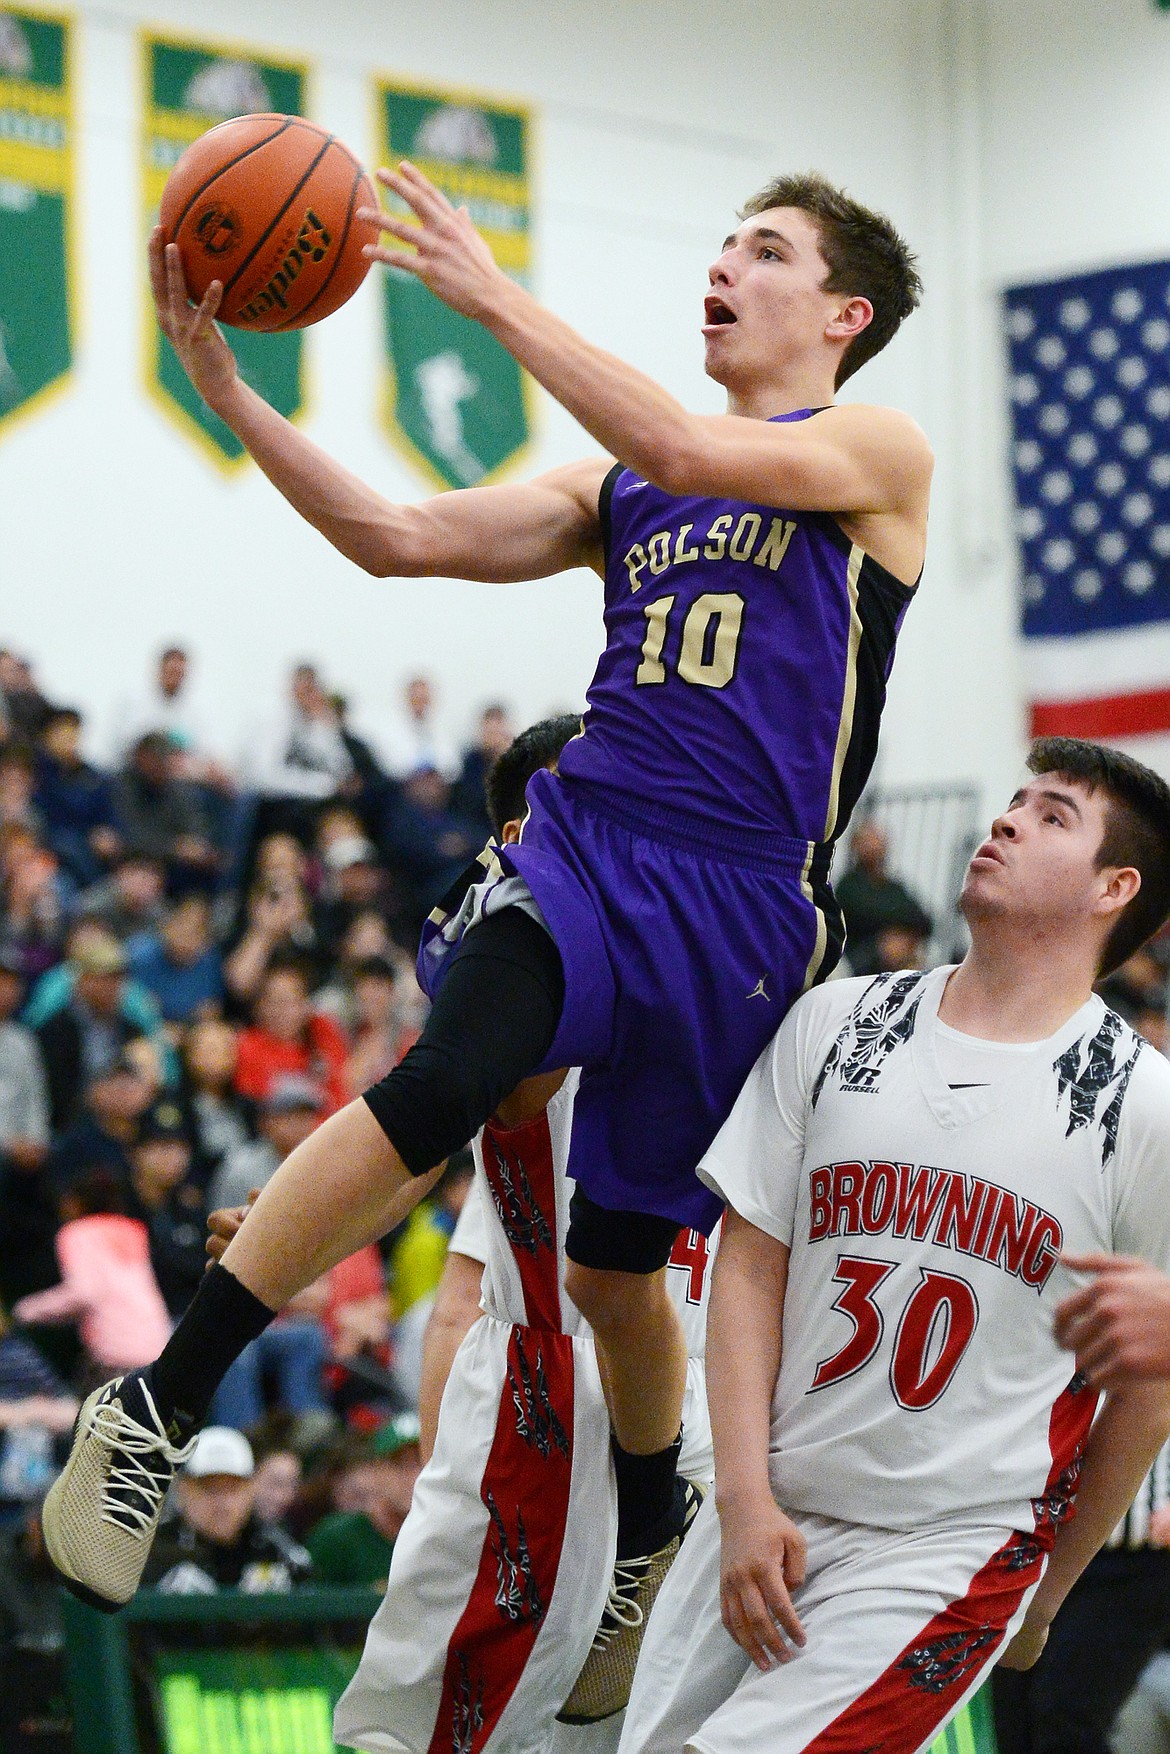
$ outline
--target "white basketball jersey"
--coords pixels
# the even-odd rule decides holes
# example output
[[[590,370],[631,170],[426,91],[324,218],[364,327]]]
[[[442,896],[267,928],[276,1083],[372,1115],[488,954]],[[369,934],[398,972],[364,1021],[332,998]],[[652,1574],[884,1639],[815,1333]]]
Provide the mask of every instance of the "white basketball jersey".
[[[1094,996],[1050,1039],[1024,1050],[972,1042],[939,1024],[937,1011],[950,969],[830,983],[800,999],[759,1061],[699,1172],[745,1219],[791,1247],[781,1367],[773,1402],[770,1467],[779,1503],[786,1508],[902,1531],[950,1517],[1046,1531],[1070,1512],[1082,1446],[1097,1401],[1052,1335],[1052,1309],[1077,1283],[1058,1254],[1102,1249],[1140,1255],[1162,1270],[1170,1269],[1170,1066]]]
[[[545,1112],[519,1129],[486,1128],[475,1144],[477,1180],[451,1241],[452,1250],[484,1262],[484,1319],[474,1324],[456,1355],[442,1401],[434,1454],[416,1483],[412,1507],[394,1548],[386,1596],[371,1625],[361,1663],[334,1715],[339,1743],[381,1754],[586,1754],[612,1754],[620,1721],[616,1718],[585,1729],[553,1723],[586,1658],[611,1581],[617,1521],[609,1420],[590,1330],[563,1291],[564,1243],[573,1184],[564,1177],[578,1075],[572,1072]],[[701,1353],[708,1280],[707,1243],[681,1233],[670,1277],[693,1351]],[[701,1357],[689,1358],[680,1471],[709,1483],[713,1463]]]
[[[485,1312],[507,1322],[546,1325],[538,1317],[572,1335],[584,1335],[590,1330],[564,1289],[564,1246],[574,1181],[565,1175],[580,1071],[572,1070],[541,1116],[519,1128],[503,1129],[490,1122],[472,1144],[477,1175],[450,1242],[452,1250],[484,1263],[482,1298]],[[708,1240],[699,1232],[681,1230],[668,1265],[667,1282],[683,1325],[689,1358],[700,1359],[704,1356],[707,1298],[718,1229]],[[543,1217],[555,1211],[555,1227]]]
[[[551,1326],[576,1337],[589,1337],[589,1327],[564,1290],[565,1240],[574,1181],[566,1176],[574,1102],[581,1074],[573,1069],[541,1115],[517,1129],[503,1129],[489,1122],[473,1143],[477,1174],[451,1240],[450,1249],[484,1263],[482,1298],[485,1313],[501,1321],[538,1327]],[[718,1227],[709,1239],[698,1232],[681,1230],[668,1264],[667,1284],[680,1315],[689,1361],[681,1471],[691,1478],[709,1482],[712,1466],[702,1364],[711,1266],[717,1246]]]

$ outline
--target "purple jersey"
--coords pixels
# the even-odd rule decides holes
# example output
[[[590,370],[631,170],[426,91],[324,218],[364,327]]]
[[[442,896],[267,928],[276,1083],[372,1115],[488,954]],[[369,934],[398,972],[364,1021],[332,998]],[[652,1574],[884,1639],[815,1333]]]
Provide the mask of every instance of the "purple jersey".
[[[849,540],[832,517],[722,499],[669,496],[618,466],[606,478],[599,505],[606,542],[606,646],[592,684],[583,732],[562,750],[557,776],[542,769],[530,779],[522,840],[482,856],[486,882],[470,897],[452,893],[426,923],[419,978],[432,995],[477,910],[514,902],[501,877],[522,877],[561,953],[566,991],[560,1022],[543,1068],[581,1066],[568,1169],[591,1200],[612,1210],[654,1213],[708,1231],[722,1207],[694,1173],[762,1049],[799,993],[829,972],[841,948],[840,915],[828,884],[831,844],[843,828],[871,767],[897,628],[912,593]]]
[[[701,818],[712,828],[764,830],[810,842],[831,842],[842,831],[872,766],[897,631],[912,593],[847,537],[832,517],[727,499],[669,495],[617,465],[606,479],[600,501],[606,548],[605,622],[608,638],[589,691],[583,734],[563,750],[559,770],[567,778],[605,787],[674,815]],[[814,410],[776,417],[787,422],[811,417]]]

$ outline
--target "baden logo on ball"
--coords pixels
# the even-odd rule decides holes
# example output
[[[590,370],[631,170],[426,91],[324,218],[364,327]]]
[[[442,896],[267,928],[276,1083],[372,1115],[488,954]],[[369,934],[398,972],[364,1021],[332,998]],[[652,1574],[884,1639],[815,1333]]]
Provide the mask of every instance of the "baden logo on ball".
[[[307,326],[332,313],[354,293],[370,268],[362,247],[379,239],[376,223],[356,219],[357,208],[378,205],[372,181],[353,154],[327,130],[300,117],[256,113],[221,123],[197,139],[174,166],[163,193],[159,218],[168,240],[177,243],[191,299],[200,300],[214,279],[225,288],[216,320],[245,329],[269,331]]]
[[[306,211],[301,226],[275,274],[241,308],[240,316],[250,322],[264,317],[275,308],[288,311],[290,291],[306,263],[319,263],[325,260],[333,241],[332,236],[311,209]],[[253,326],[266,327],[264,323],[256,321]]]

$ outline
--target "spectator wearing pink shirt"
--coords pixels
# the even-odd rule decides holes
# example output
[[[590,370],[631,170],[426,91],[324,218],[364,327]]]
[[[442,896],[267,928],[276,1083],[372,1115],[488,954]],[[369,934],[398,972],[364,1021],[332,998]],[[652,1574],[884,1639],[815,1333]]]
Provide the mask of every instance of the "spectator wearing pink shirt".
[[[172,1326],[151,1264],[148,1226],[125,1214],[125,1194],[111,1174],[98,1170],[78,1180],[61,1199],[62,1225],[55,1240],[61,1283],[20,1299],[12,1313],[24,1324],[77,1321],[84,1349],[82,1393],[113,1375],[147,1363],[168,1340]]]

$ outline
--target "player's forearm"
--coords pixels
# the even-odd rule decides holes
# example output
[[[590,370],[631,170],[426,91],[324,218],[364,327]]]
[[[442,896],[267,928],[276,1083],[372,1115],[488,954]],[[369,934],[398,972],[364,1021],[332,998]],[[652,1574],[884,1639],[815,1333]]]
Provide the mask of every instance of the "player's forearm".
[[[1098,1552],[1131,1505],[1141,1483],[1170,1432],[1170,1387],[1161,1383],[1140,1384],[1111,1394],[1091,1431],[1085,1450],[1074,1516],[1059,1529],[1046,1571],[1029,1613],[1049,1622],[1092,1557]]]
[[[425,570],[412,537],[411,509],[387,502],[302,433],[238,377],[224,394],[217,397],[214,411],[224,420],[282,496],[342,554],[373,576],[409,576]]]
[[[707,1393],[714,1445],[717,1501],[723,1506],[771,1495],[768,1471],[772,1398],[779,1369],[788,1251],[728,1209],[713,1272],[707,1329],[706,1354]]]
[[[677,400],[645,374],[593,344],[513,282],[503,278],[494,307],[482,313],[481,322],[606,451],[647,480],[669,492],[684,491],[680,475],[699,434],[699,423]]]

